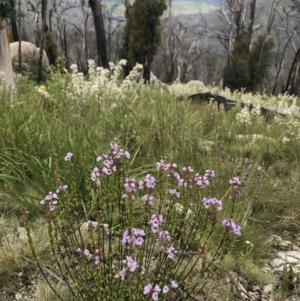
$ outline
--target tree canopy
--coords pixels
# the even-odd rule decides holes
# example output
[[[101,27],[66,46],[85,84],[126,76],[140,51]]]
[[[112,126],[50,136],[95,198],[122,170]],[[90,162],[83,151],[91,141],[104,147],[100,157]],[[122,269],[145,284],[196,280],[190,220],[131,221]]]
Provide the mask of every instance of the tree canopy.
[[[13,14],[14,6],[14,1],[12,0],[0,0],[0,17],[4,18],[8,18]]]
[[[143,64],[144,70],[143,78],[148,82],[150,78],[151,64],[161,42],[162,38],[162,30],[160,22],[160,18],[167,8],[166,0],[136,0],[129,11],[127,22],[124,33],[124,47],[130,66],[133,66],[137,63]]]
[[[234,48],[231,56],[228,61],[228,64],[225,70],[224,79],[224,84],[232,90],[238,90],[245,88],[249,91],[259,90],[263,82],[268,77],[268,70],[271,64],[272,53],[272,49],[274,46],[274,42],[272,38],[266,38],[264,33],[260,33],[253,42],[251,47],[249,50],[249,34],[246,29],[236,40],[234,44]]]

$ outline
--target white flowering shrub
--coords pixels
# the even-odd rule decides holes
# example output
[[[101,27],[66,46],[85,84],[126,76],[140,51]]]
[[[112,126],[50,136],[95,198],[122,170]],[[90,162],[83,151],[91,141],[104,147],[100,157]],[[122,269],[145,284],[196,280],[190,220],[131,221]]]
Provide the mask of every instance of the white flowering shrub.
[[[142,69],[142,65],[138,64],[136,66],[121,84],[119,82],[123,75],[123,67],[127,64],[126,60],[122,60],[117,64],[112,73],[107,69],[100,67],[95,68],[95,62],[92,60],[88,60],[88,72],[86,80],[82,73],[78,73],[78,69],[76,65],[73,64],[71,67],[70,83],[68,87],[68,93],[70,97],[74,97],[79,102],[85,103],[88,98],[95,97],[99,101],[105,99],[105,101],[116,100],[124,99],[124,93],[131,88],[132,83],[136,80],[136,76]]]
[[[250,114],[249,109],[246,105],[236,116],[237,123],[240,124],[246,124],[251,125],[252,123]]]
[[[281,128],[285,133],[285,135],[278,139],[285,144],[291,141],[300,141],[300,110],[299,99],[293,96],[287,95],[270,96],[257,94],[243,93],[245,91],[236,91],[232,92],[228,89],[221,90],[219,87],[203,87],[200,93],[210,92],[217,95],[223,96],[229,100],[233,100],[239,103],[243,103],[245,106],[236,113],[234,123],[231,127],[235,124],[238,126],[242,126],[249,129],[254,126],[257,127],[265,123],[265,118],[261,115],[262,107],[274,113],[274,120]],[[167,87],[170,93],[177,97],[181,96],[186,97],[195,93],[199,93],[195,88],[188,85],[174,82],[175,83]],[[221,105],[219,108],[215,102],[210,102],[212,110],[207,113],[213,115],[220,113],[225,110]],[[259,133],[253,133],[253,141],[257,140],[255,137],[259,137],[258,140],[262,139]],[[235,136],[240,138],[244,136],[242,133]]]

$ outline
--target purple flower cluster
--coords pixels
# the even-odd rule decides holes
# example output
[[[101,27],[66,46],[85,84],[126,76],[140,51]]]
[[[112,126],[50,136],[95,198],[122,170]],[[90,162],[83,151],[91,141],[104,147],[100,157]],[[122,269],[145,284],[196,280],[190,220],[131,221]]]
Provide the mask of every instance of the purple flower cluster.
[[[193,185],[193,179],[191,173],[193,173],[194,170],[190,167],[184,167],[183,166],[182,171],[185,175],[182,179],[179,174],[174,170],[173,169],[169,172],[167,176],[172,179],[176,179],[178,183],[178,187],[187,188],[188,188],[192,189]]]
[[[144,287],[144,291],[143,294],[146,295],[150,295],[152,299],[156,301],[158,300],[158,295],[160,291],[161,293],[161,289],[158,284],[154,285],[153,285],[149,283]],[[162,293],[165,294],[169,292],[171,290],[169,289],[174,289],[178,288],[178,285],[176,281],[171,281],[171,284],[163,286]]]
[[[155,233],[159,230],[159,226],[163,223],[163,216],[161,215],[154,214],[151,216],[151,220],[148,223],[151,227],[152,232]]]
[[[197,186],[201,188],[204,188],[209,185],[209,178],[205,175],[203,176],[198,173],[196,175],[195,173],[194,181]]]
[[[223,207],[222,206],[222,201],[220,200],[215,199],[217,198],[203,198],[202,202],[205,208],[207,209],[211,207],[211,206],[215,206],[217,210],[218,211],[222,211]]]
[[[175,163],[171,164],[170,163],[166,163],[162,160],[156,164],[158,170],[161,171],[167,171],[166,177],[171,180],[173,179],[177,180],[178,184],[178,187],[180,187],[184,189],[188,189],[186,188],[192,189],[194,185],[195,185],[201,188],[204,188],[209,185],[211,179],[212,180],[215,176],[215,174],[213,170],[206,170],[204,176],[203,176],[198,173],[197,172],[194,176],[194,171],[192,167],[188,166],[189,167],[184,167],[183,166],[182,171],[185,175],[181,178],[178,172],[175,171],[175,168],[177,168],[177,165]]]
[[[126,194],[124,193],[122,196],[123,199],[132,200],[132,201],[136,199],[135,198],[134,194],[130,193]]]
[[[49,193],[45,198],[40,201],[40,204],[44,206],[45,205],[47,206],[47,210],[52,211],[54,211],[58,202],[58,197],[56,193],[49,192]]]
[[[67,191],[65,190],[69,187],[66,185],[61,185],[63,186],[59,186],[56,190],[57,195],[58,194],[62,192]]]
[[[192,189],[193,187],[193,178],[190,176],[183,178],[178,181],[178,187],[181,187],[186,189],[187,188]]]
[[[180,198],[180,193],[176,191],[178,190],[174,189],[169,189],[169,193],[172,197],[173,196],[177,198]]]
[[[153,190],[155,187],[155,183],[156,181],[154,177],[149,174],[148,174],[144,177],[146,178],[142,181],[139,181],[139,189],[142,190]]]
[[[66,162],[72,161],[71,160],[73,156],[73,153],[69,152],[68,152],[64,159]]]
[[[241,184],[241,183],[238,177],[235,177],[229,180],[229,184],[232,185],[236,190]]]
[[[234,235],[241,236],[241,226],[237,225],[232,219],[226,219],[222,221],[222,226],[230,231],[228,232],[234,234],[236,234]]]
[[[195,171],[189,166],[190,167],[183,167],[182,170],[184,173],[191,173]]]
[[[178,286],[177,282],[173,281],[170,281],[172,282],[168,285],[164,285],[163,288],[163,293],[165,294],[169,292],[171,290],[169,289],[174,289],[178,288]]]
[[[166,252],[168,260],[169,259],[174,259],[175,255],[176,256],[178,252],[172,245]]]
[[[158,294],[161,290],[159,286],[156,284],[154,287],[152,284],[148,284],[144,287],[144,291],[143,294],[145,295],[149,295],[147,294],[151,295],[152,299],[156,301],[158,300]]]
[[[136,191],[135,185],[135,181],[133,177],[130,177],[125,179],[125,185],[124,183],[125,192],[127,192],[122,195],[123,200],[124,199],[135,200],[135,197],[133,193]]]
[[[233,177],[233,178],[229,180],[229,184],[230,184],[232,188],[232,192],[229,196],[230,199],[233,199],[234,195],[234,194],[239,195],[240,195],[240,191],[239,188],[241,184],[241,183],[238,177]]]
[[[87,249],[82,250],[81,248],[77,248],[76,252],[82,255],[83,256],[88,260],[93,260],[95,266],[99,265],[100,261],[99,257],[98,253],[99,255],[99,249],[96,249],[94,253],[92,253]]]
[[[99,162],[102,162],[103,166],[101,169],[101,171],[98,167],[94,167],[94,168],[91,174],[91,180],[94,182],[96,182],[97,187],[101,186],[100,176],[103,174],[108,176],[112,174],[112,173],[116,171],[116,166],[114,165],[114,161],[107,156],[108,155],[104,155],[97,158],[98,163]]]
[[[94,168],[91,174],[91,180],[96,183],[97,188],[98,187],[102,185],[101,184],[100,178],[102,174],[104,174],[108,176],[115,172],[117,168],[117,163],[123,158],[129,159],[130,155],[128,151],[124,151],[123,149],[119,149],[117,143],[113,142],[110,145],[110,155],[105,154],[101,156],[97,157],[97,162],[100,162],[104,165],[101,169],[97,167]]]
[[[104,155],[97,158],[97,162],[102,162],[103,166],[101,170],[102,173],[109,176],[110,175],[115,171],[116,171],[116,167],[113,160],[108,157],[107,155]],[[100,171],[99,169],[97,170],[96,168],[96,171]]]
[[[177,251],[172,245],[169,247],[167,248],[167,244],[171,243],[171,237],[168,231],[162,231],[160,232],[159,232],[157,241],[161,243],[159,250],[160,252],[164,252],[167,254],[167,258],[170,259],[174,259],[178,252]],[[166,251],[166,248],[168,249]]]
[[[160,233],[159,231],[158,238],[157,240],[162,243],[169,242],[171,242],[171,237],[168,231],[161,231]]]
[[[127,229],[123,234],[122,240],[122,244],[126,246],[127,249],[129,249],[133,246],[137,247],[137,248],[141,247],[144,241],[144,236],[145,238],[146,234],[143,230],[133,228],[130,233]]]
[[[207,170],[206,169],[205,174],[204,176],[209,180],[212,180],[215,176],[215,172],[212,170]]]
[[[130,256],[126,256],[126,257],[122,262],[124,266],[122,270],[121,270],[119,274],[120,274],[121,278],[124,280],[125,277],[132,278],[133,275],[132,274],[139,266],[137,262]]]
[[[151,195],[146,194],[146,196],[145,194],[142,198],[142,202],[143,201],[145,205],[153,206],[153,203],[154,197]]]
[[[149,174],[147,174],[144,180],[139,181],[139,188],[140,190],[144,190],[147,194],[145,194],[142,198],[143,204],[149,206],[153,206],[153,202],[154,196],[152,195],[151,194],[155,188],[156,182],[155,178]]]
[[[100,176],[100,174],[101,176],[100,171],[98,167],[95,167],[92,172],[91,175],[91,180],[94,182],[96,182],[96,186],[99,187],[101,186]]]
[[[172,179],[178,180],[177,181],[178,183],[181,179],[181,178],[178,172],[177,172],[173,169],[172,168],[168,174],[167,172],[167,178]]]
[[[127,159],[131,158],[130,157],[130,153],[127,151],[122,150],[124,149],[119,149],[118,144],[114,142],[113,141],[110,145],[110,151],[112,160],[116,163],[117,162],[123,157]]]
[[[40,204],[44,206],[45,205],[47,206],[47,210],[50,211],[54,211],[58,202],[58,194],[63,193],[67,190],[68,186],[66,185],[61,185],[63,186],[59,186],[56,190],[56,193],[50,192],[48,194],[45,198],[40,201]]]
[[[129,193],[135,192],[136,188],[135,187],[135,182],[134,178],[130,177],[128,178],[126,178],[125,181],[124,188],[125,186],[125,190],[128,194]]]
[[[178,181],[176,182],[179,182],[181,178],[178,172],[174,170],[178,167],[177,166],[176,163],[168,164],[170,163],[164,163],[161,159],[161,161],[157,163],[157,169],[161,171],[169,171],[166,174],[167,178],[171,180],[174,179]]]
[[[157,170],[162,171],[167,171],[171,169],[172,168],[176,168],[177,166],[174,162],[173,164],[165,163],[162,159],[161,161],[156,163],[156,166]]]

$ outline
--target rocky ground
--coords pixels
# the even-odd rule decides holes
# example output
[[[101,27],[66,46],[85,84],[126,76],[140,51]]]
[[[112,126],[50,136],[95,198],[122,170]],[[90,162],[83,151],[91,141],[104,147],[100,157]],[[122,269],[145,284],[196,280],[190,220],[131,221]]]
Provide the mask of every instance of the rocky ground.
[[[276,248],[275,256],[269,261],[263,269],[268,271],[274,273],[276,282],[260,287],[250,282],[241,275],[238,275],[234,272],[232,272],[232,279],[234,279],[239,290],[240,296],[235,297],[235,300],[264,301],[300,301],[300,234],[297,240],[293,243],[278,236],[272,238],[274,242],[274,248]],[[6,291],[0,295],[0,301],[12,301],[12,300],[27,301],[32,300],[31,296],[35,289],[37,279],[24,281],[20,280],[20,284],[12,284],[11,289]],[[210,298],[200,297],[194,300],[204,301],[207,300],[213,300]],[[224,300],[217,296],[212,299],[218,301]],[[230,280],[225,278],[229,285]]]
[[[274,249],[274,256],[266,264],[262,269],[262,272],[272,273],[275,279],[274,283],[270,283],[261,287],[247,280],[243,275],[232,272],[230,279],[226,276],[221,285],[226,288],[232,287],[232,279],[239,292],[233,299],[225,298],[226,301],[246,300],[249,301],[300,301],[300,233],[293,242],[276,235],[269,240]],[[43,279],[38,275],[33,279],[25,279],[20,276],[18,283],[11,283],[7,289],[0,294],[0,301],[11,301],[15,300],[24,301],[45,301],[39,300],[33,297],[38,281]],[[215,296],[204,296],[190,299],[196,301],[224,301],[224,297],[220,297],[217,292]]]
[[[264,268],[267,272],[272,272],[275,276],[276,282],[260,287],[250,283],[243,277],[235,275],[235,278],[238,279],[237,283],[242,299],[240,300],[263,301],[300,301],[300,233],[294,242],[286,240],[279,236],[275,235],[272,238],[272,243],[275,250],[275,254],[274,258],[271,258]]]

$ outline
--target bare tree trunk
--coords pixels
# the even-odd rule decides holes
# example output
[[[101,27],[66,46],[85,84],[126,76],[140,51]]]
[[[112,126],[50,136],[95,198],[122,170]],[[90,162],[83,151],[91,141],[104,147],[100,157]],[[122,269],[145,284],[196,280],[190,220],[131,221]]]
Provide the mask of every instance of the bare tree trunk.
[[[98,59],[98,65],[101,65],[101,62],[104,68],[109,69],[109,67],[106,48],[106,40],[104,23],[103,18],[101,5],[99,1],[97,0],[89,0],[89,4],[91,8],[93,15],[96,34],[97,45]]]
[[[83,16],[83,21],[82,30],[78,27],[74,26],[82,36],[82,44],[80,56],[79,58],[81,67],[84,74],[88,73],[88,61],[89,57],[88,46],[88,39],[87,41],[88,33],[88,22],[90,15],[90,9],[89,7],[85,5],[85,1],[81,1],[81,8]]]
[[[63,41],[64,55],[66,59],[66,68],[68,69],[70,65],[68,53],[67,35],[67,26],[65,20],[63,20]]]
[[[39,55],[38,74],[38,82],[41,82],[42,80],[42,75],[43,69],[42,63],[44,47],[44,35],[47,25],[46,26],[47,8],[47,0],[42,0],[42,23],[41,40],[40,51]]]
[[[298,86],[299,88],[300,82],[300,49],[298,49],[296,54],[292,65],[290,70],[287,82],[286,88],[286,92],[291,95],[293,94],[299,96],[300,92]]]
[[[58,51],[60,55],[63,51],[63,38],[61,22],[61,14],[62,14],[58,9],[58,5],[56,0],[52,1],[53,12],[55,13],[56,17],[56,30],[57,38],[56,43],[57,41]]]
[[[7,25],[5,20],[0,17],[0,69],[4,74],[7,89],[11,89],[14,85],[12,67],[10,53],[10,49],[6,32],[6,29]]]
[[[51,34],[52,32],[52,19],[53,9],[50,9],[49,12],[49,17],[48,15],[49,19],[49,30]]]
[[[268,22],[266,33],[261,44],[260,51],[255,73],[254,80],[252,84],[252,90],[254,90],[256,85],[257,77],[259,68],[261,64],[261,60],[262,54],[264,50],[265,45],[267,41],[270,36],[270,34],[275,17],[282,0],[273,0],[272,8],[271,11]]]
[[[10,24],[12,35],[13,41],[16,42],[19,40],[18,26],[17,23],[17,15],[15,7],[15,1],[10,0],[11,11]]]
[[[85,15],[83,27],[83,35],[82,42],[83,40],[82,53],[83,58],[82,60],[83,70],[84,74],[86,74],[88,70],[88,58],[89,60],[88,52],[87,41],[88,23],[89,13],[86,13]]]
[[[111,26],[112,20],[110,16],[108,16],[108,60],[110,63],[111,59],[111,39],[112,41],[111,36],[112,36],[111,33]]]
[[[146,57],[144,66],[143,71],[143,75],[144,83],[146,84],[150,84],[151,67],[151,52],[148,52],[147,56]]]
[[[18,56],[19,72],[23,71],[22,70],[22,57],[21,40],[21,35],[19,35],[18,38],[19,45],[18,46]],[[18,31],[21,32],[21,0],[18,0]]]
[[[33,12],[35,16],[34,19],[34,25],[35,23],[34,29],[35,41],[35,45],[38,47],[40,47],[40,38],[39,21],[39,7],[41,3],[39,0],[37,3],[33,3],[30,1],[28,1],[28,3],[32,12]]]
[[[131,7],[131,1],[129,0],[125,0],[125,13],[126,21],[129,16],[129,12]]]
[[[17,29],[18,27],[16,21],[13,19],[12,18],[10,22],[11,24],[11,28],[13,40],[15,42],[17,42],[19,39],[18,29]]]
[[[290,36],[283,50],[280,62],[279,67],[276,74],[275,82],[272,93],[274,95],[276,92],[278,82],[281,71],[284,61],[285,53],[291,40],[292,36]]]
[[[251,0],[250,5],[250,22],[248,26],[249,40],[249,46],[250,46],[253,29],[255,16],[256,2],[256,0]]]

